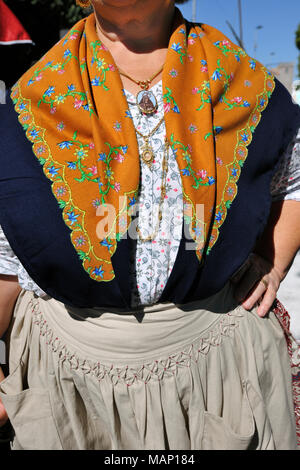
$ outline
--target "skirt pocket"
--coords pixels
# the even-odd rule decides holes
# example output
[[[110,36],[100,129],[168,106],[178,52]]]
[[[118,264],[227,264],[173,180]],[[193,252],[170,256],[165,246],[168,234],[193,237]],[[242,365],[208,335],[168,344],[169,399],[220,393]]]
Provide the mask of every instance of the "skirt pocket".
[[[246,450],[255,447],[255,433],[256,429],[254,417],[250,404],[247,391],[248,385],[246,381],[243,385],[243,393],[241,415],[239,424],[233,430],[233,426],[226,420],[222,417],[218,416],[207,411],[204,411],[204,421],[202,441],[202,450]]]
[[[12,448],[21,450],[62,450],[62,446],[53,416],[49,391],[41,388],[32,388],[22,389],[21,362],[12,374],[7,377],[0,384],[0,397],[6,410],[15,433],[15,436]]]

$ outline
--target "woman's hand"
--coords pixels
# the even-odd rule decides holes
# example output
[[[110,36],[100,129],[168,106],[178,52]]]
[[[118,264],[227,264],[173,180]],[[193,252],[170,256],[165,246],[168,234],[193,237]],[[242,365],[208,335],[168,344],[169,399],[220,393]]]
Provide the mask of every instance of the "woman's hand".
[[[281,282],[287,274],[300,247],[300,201],[290,200],[285,200],[272,203],[271,209],[268,222],[262,235],[255,245],[253,252],[239,270],[233,275],[231,279],[235,286],[235,296],[245,309],[250,310],[258,303],[258,315],[265,316],[271,308],[274,301]]]
[[[0,400],[0,428],[5,425],[5,424],[8,420],[8,416],[5,409],[3,404],[2,403],[1,398]],[[4,380],[5,377],[1,368],[0,366],[0,383],[3,379]]]
[[[234,285],[234,292],[236,299],[245,309],[250,310],[258,303],[259,305],[257,312],[259,316],[264,317],[271,308],[282,280],[286,276],[277,267],[273,266],[270,262],[259,255],[252,252],[249,257],[238,272],[230,279]]]

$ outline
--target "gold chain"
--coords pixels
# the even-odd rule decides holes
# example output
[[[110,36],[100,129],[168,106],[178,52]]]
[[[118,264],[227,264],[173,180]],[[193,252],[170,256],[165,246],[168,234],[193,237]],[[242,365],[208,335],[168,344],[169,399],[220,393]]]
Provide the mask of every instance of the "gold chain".
[[[154,239],[154,238],[158,231],[162,217],[162,206],[165,198],[166,192],[166,180],[168,168],[168,164],[169,144],[167,138],[165,138],[165,144],[164,155],[162,165],[163,174],[162,172],[161,192],[159,206],[158,216],[158,220],[157,225],[154,232],[150,235],[146,237],[145,238],[141,236],[141,234],[140,230],[138,226],[136,228],[136,232],[138,233],[139,237],[142,242],[146,242]]]
[[[164,119],[164,115],[161,120],[158,123],[152,130],[148,135],[143,135],[139,130],[135,129],[138,134],[143,138],[146,140],[146,139],[149,140],[149,139],[158,129],[161,125]]]
[[[118,69],[119,73],[138,85],[139,86],[144,90],[148,90],[151,83],[163,70],[163,66],[162,66],[159,71],[152,75],[149,79],[143,80],[135,80],[135,79],[131,77],[119,68]]]
[[[150,170],[154,159],[154,152],[152,147],[149,143],[149,140],[152,135],[156,132],[161,125],[164,119],[164,115],[161,120],[158,123],[152,130],[148,135],[143,135],[139,130],[135,129],[138,134],[144,139],[145,143],[142,149],[141,157],[144,162],[148,165],[148,166]]]

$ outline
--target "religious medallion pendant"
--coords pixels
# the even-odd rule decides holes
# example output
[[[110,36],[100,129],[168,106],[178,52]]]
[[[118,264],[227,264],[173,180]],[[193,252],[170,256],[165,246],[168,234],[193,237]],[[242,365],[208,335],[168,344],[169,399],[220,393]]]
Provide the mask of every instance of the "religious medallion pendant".
[[[149,90],[144,89],[137,93],[136,98],[136,102],[138,107],[142,113],[148,115],[152,114],[157,110],[158,106],[158,104],[155,95]]]

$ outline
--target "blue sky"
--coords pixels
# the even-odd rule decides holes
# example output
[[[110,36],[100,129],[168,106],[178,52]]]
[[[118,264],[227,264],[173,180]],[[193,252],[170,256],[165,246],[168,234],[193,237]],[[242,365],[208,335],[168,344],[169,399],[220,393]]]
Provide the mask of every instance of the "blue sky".
[[[296,68],[299,52],[295,45],[295,32],[300,21],[300,0],[242,0],[244,43],[246,51],[250,56],[254,57],[267,66],[274,63],[283,62],[295,62],[295,79],[296,77]],[[226,23],[226,19],[231,23],[238,34],[239,32],[238,0],[197,0],[197,8],[196,21],[206,23],[215,27],[220,30],[236,43],[236,41],[229,27]],[[186,18],[192,20],[192,0],[186,4],[179,7]],[[257,48],[255,53],[254,49],[255,36],[257,33]],[[256,30],[256,26],[263,26],[261,30]]]

